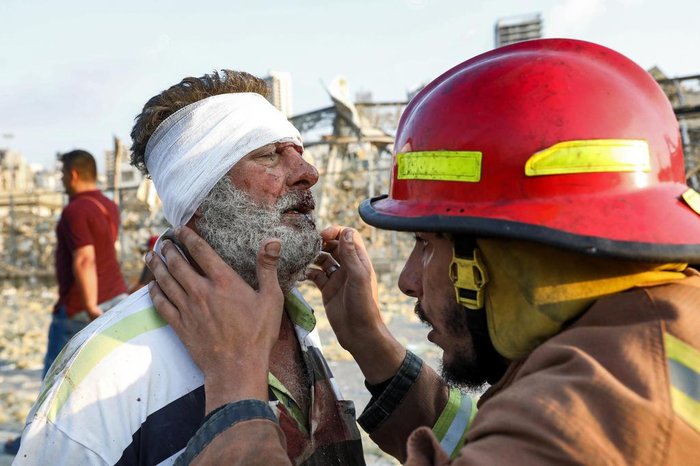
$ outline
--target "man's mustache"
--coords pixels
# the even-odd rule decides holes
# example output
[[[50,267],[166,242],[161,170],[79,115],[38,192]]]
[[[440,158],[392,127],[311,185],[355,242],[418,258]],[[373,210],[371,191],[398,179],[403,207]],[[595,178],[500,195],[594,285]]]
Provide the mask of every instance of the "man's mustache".
[[[432,328],[433,326],[431,322],[428,319],[422,306],[420,301],[417,301],[415,306],[414,308],[414,312],[418,318],[422,323],[427,325]]]
[[[307,190],[302,191],[296,191],[290,192],[282,196],[275,205],[276,210],[281,213],[285,213],[291,211],[296,211],[303,214],[307,214],[313,212],[315,208],[315,200],[312,193]]]

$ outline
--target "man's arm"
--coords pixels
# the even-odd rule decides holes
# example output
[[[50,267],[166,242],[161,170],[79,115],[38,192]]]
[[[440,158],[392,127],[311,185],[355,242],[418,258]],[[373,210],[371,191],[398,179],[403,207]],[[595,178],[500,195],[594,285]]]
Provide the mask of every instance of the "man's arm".
[[[95,247],[92,244],[80,247],[73,251],[72,268],[82,302],[82,308],[86,310],[91,320],[93,320],[100,316],[102,312],[98,305],[98,284],[95,253]]]
[[[402,461],[406,459],[406,441],[413,430],[422,426],[431,427],[441,445],[450,454],[459,449],[476,410],[473,400],[455,389],[449,390],[445,382],[432,370],[400,344],[385,325],[379,311],[376,276],[360,235],[353,229],[333,225],[321,232],[326,253],[317,263],[321,270],[309,270],[307,275],[321,291],[327,316],[340,344],[350,352],[362,370],[373,396],[358,421],[381,448]]]
[[[254,290],[220,259],[207,243],[188,228],[184,227],[176,232],[176,238],[200,267],[201,275],[183,258],[172,243],[163,246],[162,252],[167,262],[167,267],[156,254],[148,253],[147,262],[157,280],[149,284],[149,293],[156,308],[174,329],[204,374],[207,420],[189,443],[182,460],[192,464],[258,464],[268,466],[289,464],[284,439],[275,417],[268,405],[268,377],[270,352],[278,338],[283,310],[283,294],[277,279],[277,267],[281,245],[278,240],[267,241],[262,245],[257,257],[259,290]]]
[[[41,413],[30,419],[23,432],[19,451],[12,463],[17,466],[43,466],[47,465],[62,466],[84,465],[105,466],[109,464],[98,452],[88,447],[84,443],[73,438],[61,427],[54,423],[49,421],[44,409]]]
[[[360,236],[354,229],[337,226],[325,228],[321,233],[326,254],[321,256],[317,263],[322,269],[309,269],[307,275],[321,291],[327,316],[341,346],[351,353],[369,384],[378,384],[386,381],[395,375],[404,360],[406,350],[391,333],[380,315],[376,276],[373,267]]]

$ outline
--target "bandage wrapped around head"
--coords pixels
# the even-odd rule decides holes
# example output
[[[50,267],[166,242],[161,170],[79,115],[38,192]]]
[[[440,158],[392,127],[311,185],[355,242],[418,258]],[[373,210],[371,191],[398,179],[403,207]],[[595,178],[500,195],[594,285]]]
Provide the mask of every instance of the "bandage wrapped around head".
[[[145,152],[145,162],[162,202],[165,219],[174,227],[186,224],[215,184],[243,157],[253,151],[268,144],[289,141],[301,147],[301,136],[291,123],[261,95],[256,93],[228,93],[210,97],[189,105],[175,112],[160,124],[148,141]]]

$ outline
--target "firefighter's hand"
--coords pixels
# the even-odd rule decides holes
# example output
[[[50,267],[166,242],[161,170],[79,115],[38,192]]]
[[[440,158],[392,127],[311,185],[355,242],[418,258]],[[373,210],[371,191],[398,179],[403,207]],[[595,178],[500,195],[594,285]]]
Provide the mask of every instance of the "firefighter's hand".
[[[277,239],[265,241],[257,255],[257,271],[259,291],[252,288],[232,269],[228,266],[204,240],[186,226],[175,233],[179,245],[187,250],[200,269],[201,273],[188,263],[172,243],[166,243],[161,250],[168,266],[154,253],[147,255],[148,265],[156,279],[149,286],[150,297],[158,311],[178,335],[205,376],[205,389],[208,411],[225,403],[247,398],[267,399],[267,377],[270,353],[278,338],[283,310],[283,294],[278,282],[277,268],[281,245]],[[230,384],[231,374],[236,374],[237,384]]]
[[[381,318],[377,293],[377,280],[372,264],[359,233],[353,229],[335,225],[324,229],[321,234],[323,241],[323,251],[315,263],[321,269],[309,268],[306,275],[321,291],[327,316],[341,346],[350,352],[358,363],[369,383],[377,383],[391,377],[403,360],[405,351],[391,334]]]

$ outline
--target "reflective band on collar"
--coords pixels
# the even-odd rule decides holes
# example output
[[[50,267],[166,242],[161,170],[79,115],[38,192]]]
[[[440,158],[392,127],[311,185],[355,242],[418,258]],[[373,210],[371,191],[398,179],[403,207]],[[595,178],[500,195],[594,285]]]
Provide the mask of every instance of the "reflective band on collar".
[[[700,193],[691,188],[682,194],[682,198],[691,209],[695,212],[700,215]]]
[[[700,351],[669,334],[665,334],[665,346],[669,369],[671,398],[673,408],[677,415],[700,433]]]
[[[473,182],[480,182],[482,153],[475,151],[422,151],[420,152],[405,152],[396,154],[398,172],[397,179],[429,180]]]
[[[647,141],[641,140],[600,139],[598,140],[582,140],[561,142],[534,154],[526,163],[524,173],[528,176],[605,172],[647,172],[651,170],[649,149]]]

